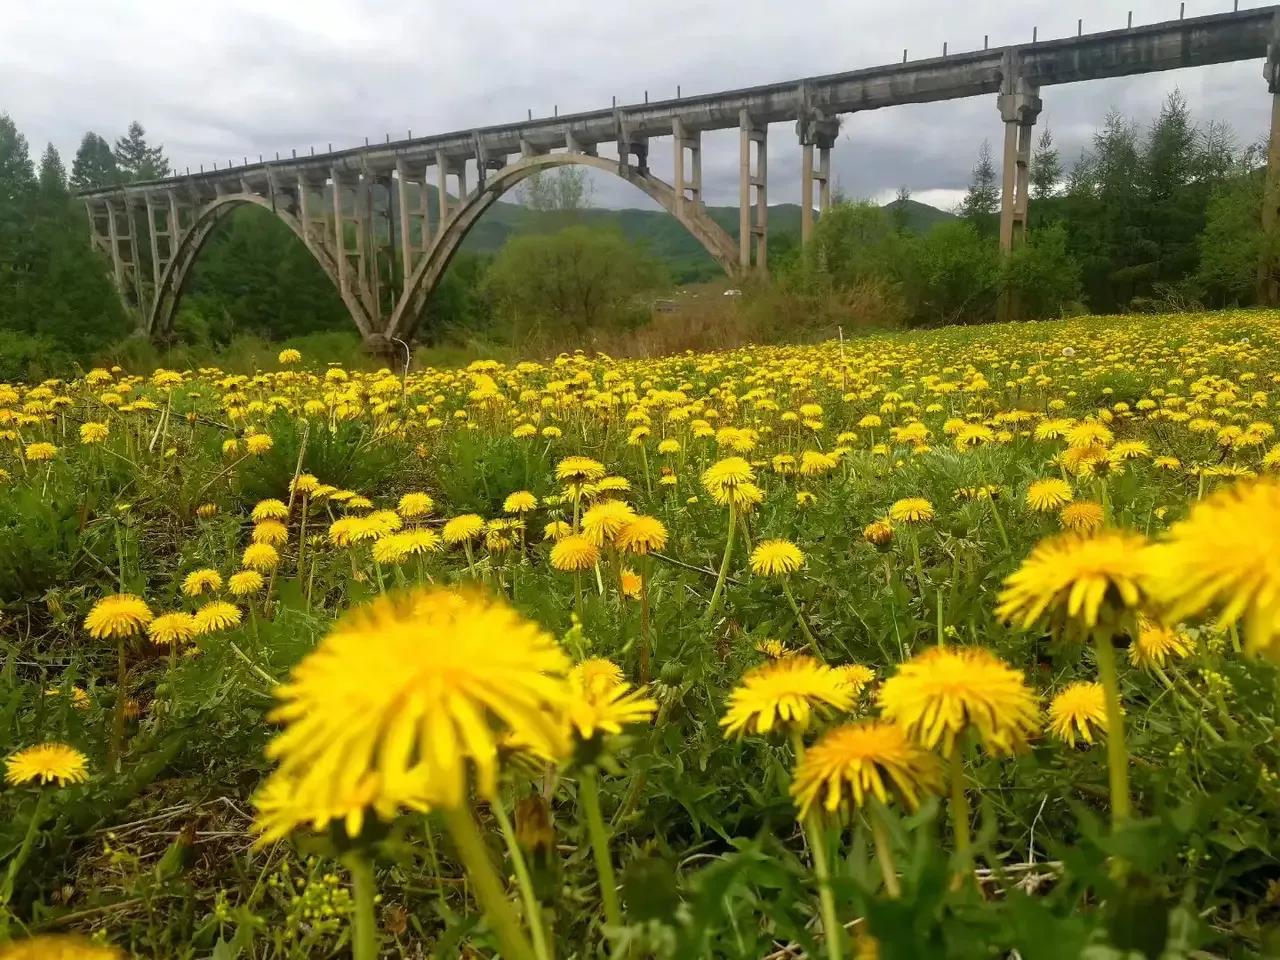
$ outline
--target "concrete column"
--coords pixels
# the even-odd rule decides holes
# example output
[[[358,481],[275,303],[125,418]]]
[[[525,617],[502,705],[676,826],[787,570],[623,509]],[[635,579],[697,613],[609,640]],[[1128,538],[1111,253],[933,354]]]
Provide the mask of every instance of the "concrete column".
[[[163,273],[163,265],[160,258],[158,242],[158,231],[152,195],[148,193],[145,198],[146,215],[150,249],[152,260],[152,274],[153,278],[152,299],[158,295],[160,280]]]
[[[304,177],[300,175],[297,181],[298,205],[298,213],[303,235],[304,242],[308,248],[312,247],[311,213],[309,202],[309,188]]]
[[[801,240],[802,246],[807,246],[811,240],[813,227],[814,172],[813,167],[813,143],[802,143],[801,202]]]
[[[1029,204],[1027,195],[1033,128],[1043,107],[1038,88],[1019,76],[1016,51],[1005,55],[1004,83],[998,99],[998,108],[1005,126],[1002,160],[1002,188],[999,238],[1002,252],[1006,255],[1012,253],[1016,242],[1024,238]]]
[[[414,263],[414,251],[411,246],[410,217],[408,190],[408,169],[403,160],[398,158],[396,163],[397,195],[399,214],[399,232],[401,248],[402,280],[406,283],[412,272]]]
[[[1280,305],[1280,278],[1273,246],[1273,239],[1280,220],[1280,88],[1271,91],[1272,104],[1261,224],[1264,236],[1263,251],[1259,266],[1257,295],[1260,304],[1268,306]]]
[[[344,188],[340,172],[334,167],[331,171],[332,184],[334,233],[335,239],[334,250],[341,294],[346,298],[350,291],[349,266],[347,259],[347,252],[345,234],[345,222],[343,206],[343,192]]]
[[[702,185],[700,131],[687,129],[677,116],[673,121],[674,165],[674,186],[677,215],[682,215],[687,211],[695,216],[701,211],[701,189]]]
[[[672,124],[673,154],[673,186],[675,202],[675,215],[683,217],[685,201],[685,186],[684,165],[685,153],[683,124],[679,117],[674,117]]]
[[[449,203],[447,190],[448,186],[448,159],[442,151],[437,151],[436,157],[439,223],[439,230],[449,218]]]
[[[1261,225],[1264,235],[1263,249],[1259,260],[1256,292],[1259,303],[1266,306],[1280,306],[1280,266],[1277,262],[1274,239],[1280,220],[1280,12],[1274,18],[1263,71],[1272,100],[1266,171],[1261,216]]]
[[[171,189],[168,193],[168,230],[170,237],[170,259],[175,255],[182,235],[182,227],[176,194]]]
[[[754,249],[754,267],[761,272],[767,272],[767,125],[755,123],[745,109],[740,114],[740,265],[744,272],[751,269]]]
[[[108,237],[112,261],[114,282],[121,295],[125,294],[124,272],[119,249],[119,235],[115,207],[110,199],[105,199],[104,203],[107,215]]]

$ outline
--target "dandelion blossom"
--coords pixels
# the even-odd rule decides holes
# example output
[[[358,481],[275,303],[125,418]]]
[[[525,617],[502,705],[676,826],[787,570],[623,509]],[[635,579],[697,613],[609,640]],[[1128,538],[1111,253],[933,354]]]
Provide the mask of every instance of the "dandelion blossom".
[[[188,573],[182,582],[181,590],[184,595],[190,597],[196,597],[204,594],[217,592],[222,587],[223,581],[221,576],[216,570],[209,568],[203,568]]]
[[[260,572],[253,570],[241,570],[229,577],[227,583],[228,590],[233,596],[240,597],[249,596],[262,590],[265,585],[265,580]]]
[[[1191,639],[1174,629],[1153,622],[1144,617],[1139,617],[1137,636],[1130,645],[1129,653],[1130,661],[1133,665],[1146,670],[1161,669],[1170,661],[1185,658],[1192,653]]]
[[[453,808],[465,800],[468,767],[474,767],[479,794],[492,798],[497,786],[498,747],[505,732],[514,732],[549,756],[562,756],[566,750],[559,706],[568,699],[568,661],[552,636],[502,602],[476,594],[430,589],[389,595],[348,613],[275,692],[283,703],[270,716],[286,728],[267,748],[285,777],[296,777],[296,797],[314,809],[333,809],[372,773],[383,789],[407,782],[421,766],[434,803]]]
[[[279,552],[268,543],[255,542],[246,547],[242,555],[242,564],[245,568],[256,570],[260,572],[273,570],[279,563]]]
[[[483,518],[476,514],[464,514],[453,518],[446,522],[442,531],[442,537],[445,543],[451,545],[460,545],[476,539],[484,532],[485,522]]]
[[[910,811],[916,809],[922,797],[940,791],[942,782],[940,763],[935,755],[916,744],[899,725],[882,721],[865,721],[837,727],[827,732],[807,750],[797,766],[790,790],[803,820],[822,793],[822,808],[833,814],[849,798],[854,807],[860,807],[872,796],[884,804],[898,798]]]
[[[59,786],[84,782],[88,779],[87,760],[84,754],[72,747],[61,743],[51,742],[28,747],[18,751],[6,758],[5,781],[12,785],[19,785],[35,781],[45,784],[52,782]]]
[[[1077,501],[1064,506],[1059,514],[1060,523],[1066,530],[1086,534],[1091,534],[1101,529],[1104,523],[1105,518],[1103,509],[1101,505],[1092,501]]]
[[[208,634],[236,626],[241,622],[242,616],[241,611],[234,604],[224,601],[211,601],[198,608],[194,615],[197,634],[202,635]]]
[[[1039,543],[1018,569],[1007,578],[998,600],[997,616],[1027,629],[1047,615],[1053,627],[1090,630],[1101,627],[1117,631],[1126,625],[1145,598],[1143,585],[1149,565],[1146,540],[1139,534],[1111,530],[1089,536],[1062,534]]]
[[[599,549],[589,538],[581,534],[571,534],[556,541],[550,552],[550,562],[555,569],[566,572],[587,570],[594,566],[599,561]]]
[[[657,709],[657,703],[642,690],[633,689],[622,677],[621,672],[610,660],[594,659],[573,666],[568,675],[570,695],[565,708],[574,734],[583,740],[589,740],[599,734],[619,734],[624,726],[646,722]]]
[[[1177,622],[1214,612],[1223,628],[1242,620],[1247,649],[1280,661],[1280,526],[1280,480],[1270,478],[1222,490],[1197,504],[1187,518],[1171,526],[1166,540],[1150,550],[1150,586],[1156,601],[1164,608],[1166,621]]]
[[[132,594],[116,594],[99,599],[91,609],[84,622],[84,627],[94,639],[130,637],[139,634],[153,618],[152,612],[144,600]]]
[[[930,501],[921,497],[911,497],[898,500],[889,508],[888,515],[890,520],[899,523],[920,523],[932,520],[934,516],[934,508]]]
[[[604,500],[587,510],[582,516],[581,523],[583,533],[597,546],[603,546],[607,543],[611,543],[618,532],[636,517],[635,511],[629,504],[619,500]]]
[[[1069,745],[1074,745],[1080,739],[1091,746],[1095,741],[1095,735],[1107,732],[1107,722],[1104,687],[1098,682],[1082,682],[1071,683],[1054,697],[1049,708],[1049,730],[1056,737]]]
[[[1040,512],[1045,512],[1055,510],[1070,502],[1074,496],[1072,489],[1066,481],[1059,478],[1049,478],[1033,482],[1028,488],[1026,496],[1026,502],[1031,509]]]
[[[269,498],[260,501],[256,504],[251,513],[252,522],[259,523],[265,520],[285,520],[289,515],[289,509],[283,501],[273,498]]]
[[[663,549],[668,539],[668,533],[664,524],[654,516],[640,515],[631,519],[619,529],[614,538],[615,546],[623,552],[638,555],[645,555],[653,551]]]
[[[407,519],[414,519],[428,515],[434,508],[434,502],[431,496],[423,492],[410,492],[403,495],[399,500],[397,510],[400,515]]]
[[[783,539],[774,539],[760,542],[751,553],[749,560],[750,568],[754,574],[764,576],[776,576],[789,574],[798,570],[804,565],[805,557],[802,551],[791,541]]]
[[[150,640],[157,645],[172,646],[188,642],[193,639],[197,631],[196,621],[193,615],[179,611],[160,615],[150,622],[147,628],[147,633]]]
[[[538,504],[536,496],[528,491],[517,491],[508,495],[503,502],[503,512],[513,514],[523,514],[534,510]]]
[[[878,699],[883,717],[902,725],[923,745],[950,757],[961,734],[972,728],[989,753],[1008,754],[1022,748],[1038,727],[1038,711],[1035,698],[1019,672],[982,647],[932,647],[900,666],[895,674],[883,683]]]
[[[720,721],[726,736],[740,736],[745,733],[766,734],[779,725],[795,731],[805,731],[815,710],[850,711],[856,699],[845,682],[836,671],[807,656],[790,656],[763,664],[744,675],[738,686],[731,693],[727,711]]]
[[[840,665],[833,668],[841,680],[852,692],[855,697],[860,696],[867,686],[875,680],[875,671],[871,668],[861,664]]]

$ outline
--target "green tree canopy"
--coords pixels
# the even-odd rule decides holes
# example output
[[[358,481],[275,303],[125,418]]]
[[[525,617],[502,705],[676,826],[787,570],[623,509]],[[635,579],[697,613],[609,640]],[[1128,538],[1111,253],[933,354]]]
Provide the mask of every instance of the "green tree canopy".
[[[134,182],[163,178],[169,174],[170,168],[161,145],[152,146],[147,142],[144,128],[138,121],[130,122],[126,135],[117,139],[113,152],[116,165],[126,180]]]
[[[76,191],[92,189],[115,185],[120,181],[120,173],[117,167],[114,155],[107,141],[95,132],[89,131],[84,136],[73,160],[70,182],[71,188]]]

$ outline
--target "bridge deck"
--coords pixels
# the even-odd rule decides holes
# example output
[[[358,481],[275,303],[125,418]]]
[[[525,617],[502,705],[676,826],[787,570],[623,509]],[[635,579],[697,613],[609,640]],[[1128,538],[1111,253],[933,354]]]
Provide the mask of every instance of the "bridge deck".
[[[816,111],[825,116],[911,103],[940,101],[997,92],[1001,86],[1007,56],[1019,59],[1021,75],[1032,85],[1046,86],[1266,57],[1276,26],[1280,5],[1251,10],[1217,14],[1041,42],[1008,46],[719,92],[517,122],[212,170],[130,185],[84,192],[81,196],[146,194],[160,187],[208,197],[220,184],[247,182],[261,184],[268,180],[323,182],[332,169],[387,175],[400,162],[432,165],[441,154],[451,164],[473,160],[482,152],[494,159],[521,152],[523,143],[542,151],[564,147],[569,139],[586,146],[618,141],[624,127],[632,140],[670,135],[677,118],[687,130],[712,130],[738,127],[743,110],[757,123],[793,120]]]

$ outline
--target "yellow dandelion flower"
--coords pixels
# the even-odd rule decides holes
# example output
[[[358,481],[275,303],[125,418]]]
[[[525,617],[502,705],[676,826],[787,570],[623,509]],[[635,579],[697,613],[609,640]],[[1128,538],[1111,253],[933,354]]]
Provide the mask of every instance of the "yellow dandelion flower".
[[[302,359],[302,355],[299,350],[292,348],[285,348],[278,353],[277,360],[280,365],[292,365],[300,363]]]
[[[720,722],[726,736],[740,736],[746,733],[767,734],[778,726],[801,732],[807,729],[814,711],[849,711],[856,699],[839,675],[832,669],[807,656],[791,656],[763,664],[744,675],[739,684],[731,693],[727,710]]]
[[[1027,629],[1046,615],[1055,631],[1065,628],[1070,635],[1100,627],[1117,633],[1126,627],[1146,598],[1143,584],[1150,566],[1146,540],[1139,534],[1106,529],[1091,536],[1067,533],[1040,542],[1017,570],[1007,578],[998,599],[997,616]]]
[[[429,515],[434,508],[434,501],[431,496],[423,492],[410,492],[403,495],[398,502],[397,512],[406,519],[412,519]]]
[[[876,674],[873,668],[860,664],[839,665],[833,668],[841,680],[852,692],[855,697],[860,696],[867,686],[874,682]]]
[[[512,730],[550,756],[562,756],[566,750],[558,707],[571,696],[565,677],[569,664],[553,637],[503,603],[478,595],[433,588],[386,596],[348,613],[275,692],[283,703],[270,716],[286,728],[267,748],[284,776],[297,778],[296,795],[314,809],[336,809],[348,792],[372,773],[388,786],[404,783],[421,766],[434,803],[453,809],[464,801],[469,767],[475,770],[477,790],[484,797],[493,797],[497,785],[498,749],[504,732]]]
[[[22,749],[7,757],[5,779],[10,785],[19,785],[37,781],[42,784],[54,783],[59,786],[81,783],[88,779],[87,759],[83,753],[63,743],[49,742]]]
[[[504,500],[502,511],[512,514],[524,514],[537,508],[538,504],[537,497],[529,491],[517,491],[508,495]]]
[[[580,571],[592,568],[599,561],[599,549],[589,538],[581,534],[569,534],[556,541],[550,552],[550,563],[557,570],[567,572]]]
[[[131,637],[140,633],[153,618],[152,612],[144,600],[132,594],[117,594],[101,598],[94,604],[84,622],[84,627],[94,639]]]
[[[367,774],[342,790],[321,800],[299,791],[299,778],[278,771],[271,775],[251,799],[256,811],[254,829],[259,835],[254,845],[259,847],[282,839],[300,826],[318,833],[324,832],[331,824],[340,824],[349,838],[359,837],[370,810],[384,821],[391,821],[402,808],[425,813],[429,807],[425,768],[417,767],[391,784],[375,773]]]
[[[889,509],[888,516],[891,521],[897,523],[920,523],[932,520],[934,516],[934,508],[930,501],[921,497],[911,497],[898,500]]]
[[[255,525],[251,534],[251,541],[256,544],[265,544],[274,546],[284,544],[288,538],[287,526],[279,521],[275,520],[264,520]]]
[[[573,532],[570,524],[562,520],[554,520],[547,523],[543,529],[543,539],[555,541],[562,539]]]
[[[1067,530],[1079,533],[1091,534],[1103,528],[1105,517],[1102,505],[1092,501],[1077,501],[1067,504],[1059,513],[1059,519],[1062,526]]]
[[[939,792],[942,785],[941,767],[937,757],[914,742],[901,726],[883,721],[863,721],[837,727],[827,732],[806,750],[795,771],[790,792],[798,807],[800,820],[806,817],[821,793],[823,810],[832,814],[850,799],[854,808],[860,808],[870,796],[886,804],[897,798],[911,811],[917,808],[922,797]]]
[[[703,472],[701,480],[705,490],[714,497],[722,496],[728,489],[754,481],[755,473],[749,462],[741,457],[729,457],[716,462]]]
[[[188,573],[182,582],[181,591],[185,596],[194,597],[209,593],[214,593],[221,589],[223,582],[221,575],[215,570],[211,568],[201,568]]]
[[[58,455],[58,449],[54,444],[46,442],[36,442],[26,445],[24,453],[25,459],[30,462],[45,462],[53,460]]]
[[[990,753],[1007,754],[1022,748],[1038,727],[1038,710],[1035,698],[1021,674],[983,647],[932,647],[903,664],[881,687],[878,700],[883,717],[900,724],[923,745],[950,757],[960,736],[971,729]]]
[[[109,428],[107,424],[98,422],[86,422],[79,427],[79,435],[82,444],[90,445],[104,442],[109,437]]]
[[[656,518],[648,515],[638,515],[626,522],[617,532],[614,538],[615,546],[624,553],[639,555],[645,555],[653,551],[662,550],[668,540],[668,533],[664,524]]]
[[[558,481],[573,485],[579,485],[598,480],[604,477],[606,473],[603,464],[593,459],[583,456],[574,455],[563,458],[557,464],[555,474]]]
[[[204,604],[196,610],[194,616],[197,635],[204,635],[237,626],[241,622],[242,614],[238,607],[231,603],[224,601],[211,601]]]
[[[89,940],[69,935],[38,935],[24,939],[11,941],[0,947],[0,960],[124,960],[124,954],[114,947],[96,944]]]
[[[266,434],[255,434],[245,439],[245,448],[250,455],[258,456],[266,453],[272,449],[274,445],[272,438]]]
[[[251,519],[256,523],[266,520],[275,520],[279,521],[287,519],[289,515],[289,507],[282,501],[275,498],[269,498],[260,501],[256,504],[251,513]]]
[[[1072,501],[1074,495],[1070,486],[1066,481],[1059,478],[1048,478],[1032,482],[1028,488],[1026,496],[1026,502],[1031,509],[1040,512],[1045,512],[1055,510]]]
[[[754,574],[762,576],[778,576],[792,573],[800,569],[805,564],[805,555],[793,542],[783,539],[773,539],[760,542],[753,550],[749,559],[750,568]]]
[[[444,526],[442,532],[442,537],[445,543],[451,545],[459,545],[474,540],[484,532],[485,522],[483,518],[476,514],[464,514],[450,519]]]
[[[629,568],[623,567],[619,577],[619,588],[622,595],[629,599],[635,600],[640,598],[643,587],[643,580],[637,572]]]
[[[150,640],[157,645],[172,646],[188,642],[193,639],[197,632],[195,618],[191,614],[184,612],[172,612],[158,616],[148,624],[147,633]]]
[[[1099,683],[1080,681],[1068,685],[1052,699],[1049,709],[1048,728],[1053,735],[1073,747],[1080,738],[1091,746],[1095,741],[1095,735],[1106,733],[1107,721],[1104,687]]]
[[[1280,525],[1280,479],[1269,478],[1224,489],[1196,504],[1187,518],[1171,526],[1166,540],[1150,549],[1150,587],[1156,601],[1162,606],[1166,622],[1177,622],[1214,613],[1223,628],[1242,620],[1247,650],[1280,661]]]
[[[573,667],[568,674],[570,696],[565,709],[573,733],[582,740],[589,740],[600,734],[619,734],[624,726],[646,722],[657,709],[657,703],[642,690],[634,689],[622,678],[621,671],[608,660],[603,663],[614,667],[613,672],[603,668],[601,659],[586,661]]]
[[[246,547],[242,555],[242,566],[246,568],[261,571],[269,571],[275,568],[279,562],[279,552],[268,543],[256,542]]]
[[[257,570],[242,570],[233,574],[228,578],[227,585],[228,590],[233,596],[240,597],[250,596],[262,590],[265,585],[265,578]]]
[[[583,515],[581,521],[582,532],[597,546],[602,546],[613,541],[618,532],[636,517],[635,511],[629,504],[619,500],[604,500],[588,509]]]
[[[1167,662],[1190,656],[1193,650],[1191,639],[1178,631],[1153,622],[1144,617],[1139,617],[1137,635],[1130,646],[1129,653],[1130,663],[1144,670],[1163,669]]]
[[[775,660],[792,655],[793,652],[787,648],[779,641],[775,639],[764,639],[756,644],[755,650],[771,660]]]

